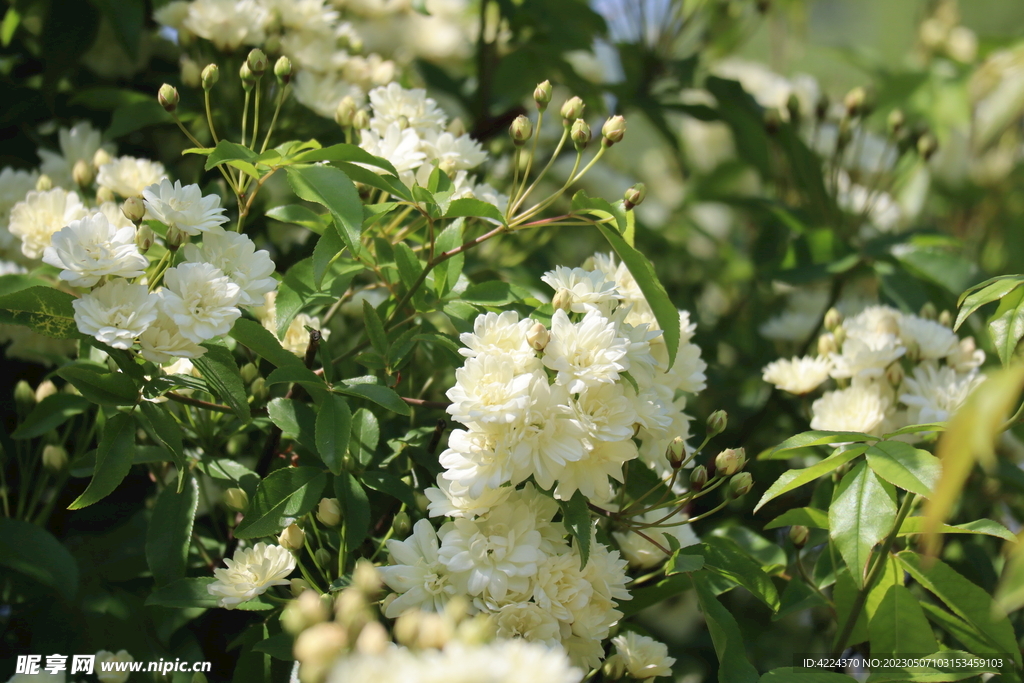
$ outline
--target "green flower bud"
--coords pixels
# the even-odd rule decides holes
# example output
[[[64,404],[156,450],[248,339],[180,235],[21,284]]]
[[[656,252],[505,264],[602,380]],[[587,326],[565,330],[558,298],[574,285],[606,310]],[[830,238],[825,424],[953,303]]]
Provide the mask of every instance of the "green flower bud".
[[[786,106],[790,122],[794,125],[799,125],[802,113],[801,110],[799,97],[795,93],[791,93],[787,101]]]
[[[894,109],[889,114],[887,118],[887,126],[891,134],[895,136],[901,132],[905,124],[905,117],[901,109]]]
[[[175,111],[179,102],[179,94],[175,88],[165,82],[158,91],[158,102],[166,111],[171,112]]]
[[[938,149],[938,143],[934,136],[929,133],[925,133],[917,140],[917,150],[921,157],[926,161],[930,159]]]
[[[189,241],[189,235],[175,226],[173,225],[168,227],[165,238],[165,243],[168,249],[172,251],[176,251],[183,244]]]
[[[255,76],[246,62],[242,64],[239,74],[244,92],[250,92],[256,83],[256,76]]]
[[[820,122],[824,121],[828,113],[830,106],[828,95],[822,92],[815,104],[815,113],[816,119]]]
[[[764,110],[763,116],[763,120],[765,131],[770,135],[774,136],[778,131],[781,126],[782,121],[781,116],[778,110],[774,108],[768,108]]]
[[[137,226],[142,222],[145,216],[146,210],[145,204],[141,198],[136,196],[127,198],[121,208],[123,215],[130,221]]]
[[[590,126],[582,118],[578,118],[571,126],[570,136],[578,153],[585,149],[591,138],[592,134]]]
[[[734,499],[741,497],[751,490],[753,483],[753,479],[749,472],[740,472],[731,478],[728,485],[729,495]]]
[[[565,102],[562,107],[560,112],[566,126],[572,125],[572,122],[583,117],[585,109],[585,105],[579,97],[574,96]]]
[[[64,470],[68,463],[68,453],[63,447],[58,445],[49,444],[44,447],[42,454],[42,461],[45,468],[53,474],[57,474]]]
[[[623,139],[626,129],[626,123],[624,117],[619,114],[608,119],[602,127],[603,145],[610,146],[619,142]]]
[[[219,68],[217,64],[210,63],[202,70],[201,80],[203,89],[208,91],[219,81]]]
[[[817,343],[817,351],[819,356],[828,356],[833,353],[838,353],[839,350],[834,333],[826,333],[819,336]]]
[[[680,436],[675,436],[667,448],[666,455],[667,459],[672,467],[676,469],[680,468],[686,460],[686,447],[685,440]]]
[[[534,92],[534,100],[539,111],[544,111],[552,98],[552,86],[549,80],[545,80],[537,85]]]
[[[824,326],[829,332],[833,332],[843,321],[843,316],[835,307],[831,307],[826,313],[824,317]]]
[[[109,152],[102,147],[96,151],[92,159],[92,164],[97,170],[102,166],[112,161],[112,158]]]
[[[299,597],[305,590],[312,590],[310,586],[304,579],[296,578],[289,581],[289,586],[292,596],[295,598]]]
[[[278,544],[290,551],[298,551],[303,548],[305,539],[305,534],[301,528],[296,524],[292,523],[282,531],[278,538]]]
[[[254,363],[247,363],[240,368],[240,375],[246,385],[251,384],[259,375],[259,369]]]
[[[330,552],[323,548],[319,548],[314,554],[314,558],[317,564],[322,567],[329,566],[332,560]]]
[[[81,159],[75,162],[72,171],[72,178],[76,185],[85,188],[92,184],[95,174],[95,170],[92,165]]]
[[[935,320],[937,316],[937,308],[932,302],[928,301],[920,308],[919,316],[927,320]]]
[[[358,110],[358,106],[355,100],[350,96],[345,96],[339,103],[335,113],[335,120],[338,125],[344,127],[349,127],[353,125],[354,118]]]
[[[832,333],[837,349],[841,350],[842,347],[847,335],[844,327],[841,325],[834,329]]]
[[[43,192],[50,191],[53,187],[53,183],[49,176],[42,173],[38,178],[36,184],[36,191]]]
[[[365,130],[369,128],[370,124],[370,118],[369,113],[366,109],[361,109],[353,116],[352,127],[357,130]]]
[[[249,503],[249,498],[247,493],[241,488],[229,488],[224,492],[223,497],[226,506],[233,510],[240,512],[244,512],[247,508]]]
[[[854,118],[861,115],[863,112],[864,105],[867,99],[867,93],[864,87],[858,86],[849,91],[844,98],[844,105],[849,117]]]
[[[250,385],[250,391],[253,398],[256,403],[261,404],[268,400],[270,393],[269,389],[266,385],[266,380],[262,377],[256,377]]]
[[[19,417],[24,417],[34,408],[37,403],[35,393],[29,384],[25,380],[21,380],[15,385],[14,394],[15,404]]]
[[[901,364],[898,361],[891,364],[886,370],[885,377],[894,386],[899,386],[902,382],[905,376],[905,372]]]
[[[404,511],[400,511],[394,516],[392,524],[395,536],[401,538],[407,536],[411,529],[411,520],[408,514]]]
[[[790,528],[789,534],[789,538],[797,548],[802,548],[807,543],[809,535],[809,529],[805,526],[799,525],[795,525]]]
[[[245,63],[254,76],[261,77],[268,67],[268,60],[266,54],[258,48],[254,48],[250,52]]]
[[[722,433],[726,429],[728,422],[728,417],[726,411],[722,410],[716,410],[708,417],[706,422],[707,436],[712,437]]]
[[[296,599],[289,602],[281,613],[280,622],[285,631],[291,634],[296,635],[316,624],[326,621],[330,615],[329,611],[316,591],[308,588],[299,594]]]
[[[707,468],[703,465],[698,465],[690,472],[690,482],[691,488],[695,491],[700,491],[706,484],[708,480]]]
[[[942,325],[946,327],[951,328],[953,323],[951,312],[948,310],[944,310],[938,315],[937,321]]]
[[[316,516],[319,521],[326,526],[330,527],[334,527],[339,525],[341,521],[341,508],[338,499],[334,498],[323,498],[318,505]]]
[[[626,210],[630,210],[641,204],[645,198],[647,190],[644,183],[637,183],[626,190],[624,197],[624,206]]]
[[[529,140],[532,135],[533,129],[533,125],[529,118],[523,115],[519,115],[513,121],[509,129],[509,133],[516,147],[524,145]]]
[[[745,451],[742,447],[737,449],[727,449],[718,454],[715,461],[716,469],[717,473],[725,476],[729,476],[741,471],[746,463]]]
[[[352,585],[363,593],[366,598],[370,601],[375,600],[382,587],[382,580],[381,575],[374,564],[365,558],[357,560],[352,576]]]
[[[274,74],[278,81],[283,85],[288,84],[292,78],[292,64],[287,56],[281,56],[274,65]]]
[[[140,252],[144,254],[149,250],[155,241],[156,236],[153,230],[146,224],[140,224],[137,229],[135,242]]]

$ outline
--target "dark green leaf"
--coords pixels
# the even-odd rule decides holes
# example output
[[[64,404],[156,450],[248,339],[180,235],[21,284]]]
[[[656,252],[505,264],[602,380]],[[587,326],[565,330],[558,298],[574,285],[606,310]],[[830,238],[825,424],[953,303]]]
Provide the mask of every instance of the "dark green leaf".
[[[0,323],[23,325],[44,336],[61,339],[74,339],[80,336],[74,319],[73,296],[65,292],[59,291],[51,287],[33,286],[0,297]]]
[[[225,402],[243,422],[248,422],[250,418],[250,409],[244,385],[236,362],[232,354],[226,347],[210,342],[202,344],[208,351],[202,356],[193,360],[193,363],[207,382],[215,395]]]
[[[956,525],[943,524],[936,530],[941,534],[976,534],[993,536],[1013,543],[1017,542],[1017,538],[1011,531],[1001,524],[995,521],[987,519],[981,519],[970,522]],[[900,529],[899,535],[904,535],[924,533],[926,525],[926,518],[922,516],[907,517]]]
[[[398,172],[388,160],[372,155],[356,145],[348,144],[336,144],[328,147],[306,151],[299,154],[291,160],[295,163],[312,163],[321,161],[338,162],[350,162],[368,164],[387,171],[393,176],[398,176]]]
[[[267,211],[265,215],[269,218],[286,223],[298,225],[319,234],[324,232],[327,220],[304,205],[292,204],[275,207]]]
[[[205,170],[210,170],[217,166],[232,160],[242,160],[251,163],[255,162],[257,157],[257,153],[244,146],[237,143],[226,140],[220,140],[213,151],[209,154],[205,163]]]
[[[723,605],[719,602],[711,588],[704,573],[700,572],[690,575],[702,611],[719,661],[719,683],[758,683],[758,673],[747,658],[744,645],[745,639],[735,619]]]
[[[888,589],[869,623],[872,655],[909,655],[936,652],[940,649],[917,598],[903,585],[892,585]]]
[[[245,346],[277,367],[292,366],[302,366],[302,361],[296,355],[284,349],[279,341],[271,332],[255,321],[240,318],[235,323],[230,333],[232,337]]]
[[[705,542],[699,545],[680,548],[679,555],[694,554],[704,555],[704,568],[731,582],[744,587],[771,609],[776,612],[780,604],[777,590],[771,580],[758,563],[742,551],[736,543],[728,538],[716,537],[708,537]]]
[[[316,452],[317,448],[315,435],[316,413],[306,404],[298,400],[285,398],[275,398],[268,403],[268,413],[271,420],[282,432],[283,436],[294,440],[311,451]]]
[[[67,509],[73,510],[80,509],[99,501],[114,491],[131,469],[134,455],[136,423],[130,414],[118,413],[107,421],[97,449],[96,466],[92,479],[86,489]]]
[[[778,528],[786,526],[801,525],[810,528],[828,529],[828,515],[826,511],[808,507],[792,509],[786,512],[772,520],[763,527],[766,530]]]
[[[417,505],[414,492],[411,486],[394,475],[381,471],[370,471],[361,474],[361,480],[364,485],[369,488],[391,496],[406,504],[411,509],[415,509]]]
[[[370,302],[364,299],[363,304],[363,310],[364,322],[369,340],[373,348],[382,356],[387,356],[388,342],[383,322]]]
[[[111,373],[106,367],[83,361],[77,361],[59,368],[56,374],[71,383],[88,400],[99,405],[114,406],[131,405],[137,402],[139,390],[127,376],[121,373]]]
[[[300,385],[308,391],[318,404],[327,394],[327,387],[325,381],[311,370],[301,364],[295,365],[285,365],[271,372],[265,381],[268,386],[280,383],[295,383]]]
[[[294,645],[294,639],[287,633],[280,633],[256,643],[253,647],[253,651],[266,653],[276,659],[286,661],[294,661],[293,649]]]
[[[363,218],[362,203],[352,182],[345,173],[338,169],[328,166],[288,167],[288,180],[296,194],[302,199],[323,205],[330,211],[334,219],[334,223],[342,239],[354,256],[363,252],[360,240]]]
[[[26,418],[10,436],[15,439],[28,439],[38,437],[59,426],[72,417],[84,413],[92,404],[83,397],[75,395],[59,393],[48,396],[36,405]]]
[[[461,198],[451,202],[445,215],[445,218],[467,217],[479,217],[493,220],[504,225],[508,225],[502,213],[494,205],[475,198]]]
[[[323,281],[330,267],[343,251],[345,245],[339,235],[334,222],[326,225],[322,235],[318,240],[313,252],[312,261],[315,285],[318,290],[322,287]]]
[[[352,424],[352,415],[348,404],[341,396],[331,395],[320,406],[316,416],[315,431],[315,437],[317,448],[321,458],[331,472],[336,475],[340,475],[342,470],[344,456],[348,450]]]
[[[368,465],[373,459],[379,441],[380,433],[377,419],[375,415],[367,409],[361,408],[354,413],[352,422],[351,437],[349,444],[349,450],[353,458],[362,465]]]
[[[146,555],[148,564],[157,586],[165,585],[175,580],[184,578],[193,525],[198,503],[198,485],[195,478],[188,476],[180,494],[172,486],[166,486],[157,497],[147,531],[146,542]]]
[[[183,447],[183,437],[181,429],[174,417],[167,411],[150,402],[145,401],[140,404],[142,414],[140,420],[145,430],[155,442],[161,446],[175,463],[179,471],[179,475],[185,471],[185,459]]]
[[[43,528],[25,521],[0,516],[0,566],[21,573],[44,585],[54,589],[69,602],[74,600],[78,589],[78,567],[75,558],[56,538]]]
[[[208,592],[208,586],[218,580],[212,577],[181,578],[152,592],[145,602],[145,606],[158,606],[174,608],[190,608],[194,607],[209,608],[218,607],[218,599]],[[263,602],[257,598],[237,605],[234,609],[249,611],[261,611],[273,609],[273,603]]]
[[[409,246],[403,242],[396,244],[394,250],[395,262],[397,266],[402,283],[407,289],[411,289],[418,280],[423,271],[423,265]]]
[[[369,532],[370,517],[369,502],[365,491],[359,482],[350,472],[344,472],[340,475],[335,477],[335,489],[343,510],[343,530],[346,547],[350,553],[357,548],[367,536]]]
[[[581,491],[576,491],[569,501],[559,501],[563,516],[563,524],[574,540],[574,545],[580,554],[581,562],[581,569],[585,567],[589,558],[592,530],[592,524],[587,499]]]
[[[410,408],[395,391],[382,385],[364,384],[348,384],[340,383],[333,386],[335,392],[371,401],[386,409],[398,414],[407,416],[411,414]]]
[[[495,280],[478,284],[469,285],[460,297],[463,301],[486,306],[502,306],[519,301],[529,296],[529,292],[509,283]]]
[[[317,469],[310,467],[285,467],[269,474],[260,484],[243,519],[236,529],[234,534],[239,538],[256,538],[276,535],[285,527],[285,519],[300,517],[313,509],[319,501],[326,482],[326,475]]]

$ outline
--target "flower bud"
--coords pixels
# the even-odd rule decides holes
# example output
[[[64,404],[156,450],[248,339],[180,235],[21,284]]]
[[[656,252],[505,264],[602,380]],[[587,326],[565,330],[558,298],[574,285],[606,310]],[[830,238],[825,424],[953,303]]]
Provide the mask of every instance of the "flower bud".
[[[382,577],[374,564],[368,560],[364,559],[359,559],[356,563],[352,576],[352,585],[356,588],[361,591],[368,601],[374,601],[382,586]]]
[[[261,77],[268,67],[268,60],[266,54],[258,48],[253,48],[247,56],[246,64],[254,76]]]
[[[256,77],[251,70],[246,61],[240,68],[239,74],[244,92],[250,92],[256,83]]]
[[[529,331],[527,337],[528,344],[534,349],[541,352],[545,349],[550,337],[548,329],[541,322],[536,322]]]
[[[740,472],[731,478],[728,484],[729,494],[733,499],[741,497],[751,490],[753,483],[752,475],[748,472]]]
[[[290,590],[293,597],[297,598],[304,592],[311,589],[310,585],[303,579],[299,578],[290,579]]]
[[[314,625],[302,631],[296,639],[293,649],[294,657],[300,662],[303,673],[302,680],[316,681],[321,678],[348,644],[348,637],[346,629],[338,623],[327,621]]]
[[[339,103],[335,113],[335,120],[339,126],[346,127],[352,126],[354,118],[358,110],[358,105],[352,96],[345,96]]]
[[[256,403],[262,403],[268,400],[270,395],[270,391],[266,384],[266,380],[262,377],[256,377],[250,385],[250,393]]]
[[[53,183],[50,177],[45,174],[41,174],[38,178],[36,182],[36,191],[43,192],[50,191],[53,187]]]
[[[352,127],[357,130],[365,130],[369,128],[370,124],[370,119],[369,112],[364,109],[359,109],[353,117]]]
[[[917,363],[921,358],[921,353],[920,344],[914,340],[909,340],[904,343],[906,350],[904,357],[912,363]]]
[[[514,145],[518,147],[523,145],[530,139],[533,129],[532,123],[529,118],[523,115],[519,115],[512,122],[509,129],[509,133],[513,141]]]
[[[204,68],[201,76],[202,86],[204,90],[208,91],[219,81],[219,68],[217,64],[210,63]]]
[[[690,472],[690,480],[691,488],[696,491],[700,491],[706,484],[708,479],[707,470],[704,465],[698,465]]]
[[[240,512],[244,512],[248,506],[249,502],[249,498],[247,493],[243,489],[235,487],[236,488],[230,488],[225,491],[223,496],[225,504],[231,509]]]
[[[708,418],[706,423],[707,433],[707,437],[712,437],[722,433],[726,429],[728,422],[728,417],[726,411],[720,409],[713,412]]]
[[[317,591],[306,589],[296,599],[289,602],[281,613],[280,619],[282,626],[286,632],[296,635],[316,624],[326,621],[330,616],[329,611]]]
[[[928,301],[920,308],[919,316],[927,320],[935,320],[937,316],[937,311],[936,307],[932,302]]]
[[[52,473],[56,474],[64,470],[68,462],[68,456],[67,452],[63,447],[58,445],[49,444],[44,447],[42,454],[42,460],[44,467]]]
[[[369,604],[363,593],[354,587],[349,587],[338,594],[335,601],[335,614],[336,620],[354,632],[370,621],[372,617],[369,608]]]
[[[411,520],[408,514],[404,511],[399,511],[394,517],[392,523],[392,527],[394,531],[394,536],[401,538],[407,536],[411,529]]]
[[[805,526],[799,525],[795,525],[790,528],[789,534],[789,538],[797,548],[802,548],[807,543],[809,535],[809,529]]]
[[[158,102],[166,111],[171,112],[175,111],[179,102],[179,95],[177,90],[169,84],[165,83],[158,89]]]
[[[727,449],[723,451],[716,456],[715,463],[717,473],[725,476],[729,476],[741,471],[746,464],[745,449],[741,447],[737,449]]]
[[[297,551],[303,549],[305,538],[305,534],[301,528],[296,524],[292,523],[282,531],[278,538],[278,544],[288,550]]]
[[[259,375],[259,369],[254,363],[247,363],[241,367],[239,371],[242,379],[245,384],[251,384]]]
[[[385,628],[377,621],[372,621],[363,627],[356,641],[355,649],[360,655],[374,656],[383,654],[391,644],[391,640],[389,635]]]
[[[837,349],[841,349],[846,339],[847,335],[845,328],[841,325],[834,329],[832,333]]]
[[[834,306],[826,312],[824,319],[824,326],[829,332],[833,332],[843,321],[843,316]]]
[[[937,322],[942,325],[948,328],[952,328],[953,320],[951,312],[948,310],[944,310],[938,315]]]
[[[467,132],[466,126],[461,117],[455,117],[448,124],[446,131],[456,138],[458,138],[466,134]]]
[[[165,244],[168,249],[175,252],[181,245],[189,241],[189,235],[185,232],[173,225],[167,227],[165,238]]]
[[[45,380],[37,386],[34,394],[36,402],[42,402],[45,398],[58,393],[58,391],[54,383],[50,380]]]
[[[895,386],[899,386],[903,381],[905,374],[904,370],[900,362],[898,361],[891,364],[886,370],[885,375],[888,382]]]
[[[72,177],[75,184],[81,187],[87,187],[92,184],[95,174],[95,169],[85,160],[80,159],[74,163],[72,171]]]
[[[341,509],[338,499],[334,498],[323,498],[318,505],[316,516],[319,521],[326,526],[331,527],[338,526],[341,521]]]
[[[929,133],[925,133],[917,140],[917,148],[918,152],[923,159],[927,161],[932,157],[937,150],[938,144],[934,136]]]
[[[852,118],[859,116],[862,112],[867,96],[866,90],[862,87],[858,86],[849,91],[844,98],[844,104],[848,116]]]
[[[666,450],[666,457],[670,465],[676,470],[683,465],[687,458],[686,447],[685,440],[680,436],[675,436],[672,440]]]
[[[533,96],[538,110],[544,111],[552,98],[552,86],[549,80],[545,80],[536,86]]]
[[[572,302],[572,293],[568,290],[564,288],[560,288],[556,293],[552,300],[552,305],[556,310],[559,309],[569,312]]]
[[[624,207],[626,210],[630,210],[639,205],[645,200],[647,190],[644,183],[637,183],[627,189],[624,195]]]
[[[142,199],[136,196],[127,198],[122,205],[121,209],[124,216],[130,221],[137,226],[143,221],[146,213],[146,208]]]
[[[292,76],[292,64],[287,56],[281,56],[274,65],[274,74],[278,81],[283,85],[290,83]]]
[[[584,115],[585,105],[579,97],[574,96],[565,102],[562,107],[560,112],[566,126],[571,125],[575,120],[579,119]]]
[[[592,134],[590,126],[581,117],[572,124],[570,136],[578,153],[585,149],[591,138]]]
[[[17,412],[20,417],[24,417],[34,408],[37,403],[35,393],[29,384],[24,380],[20,380],[16,385],[14,391],[14,396]]]
[[[331,553],[324,548],[319,548],[314,554],[314,559],[317,564],[322,567],[331,565]]]
[[[887,118],[887,126],[890,134],[894,136],[900,133],[905,124],[905,117],[901,109],[894,109],[889,114]]]
[[[99,187],[96,192],[95,196],[97,205],[99,205],[108,202],[112,202],[116,200],[116,197],[114,193],[110,188],[104,187]]]
[[[624,137],[626,129],[626,123],[624,117],[619,114],[608,119],[602,127],[603,145],[610,146],[621,141]]]
[[[799,96],[794,92],[789,95],[786,103],[786,107],[790,122],[794,125],[800,125],[801,115],[802,115]]]
[[[109,152],[103,148],[99,148],[94,154],[92,160],[92,165],[97,169],[106,164],[111,162],[112,158]]]

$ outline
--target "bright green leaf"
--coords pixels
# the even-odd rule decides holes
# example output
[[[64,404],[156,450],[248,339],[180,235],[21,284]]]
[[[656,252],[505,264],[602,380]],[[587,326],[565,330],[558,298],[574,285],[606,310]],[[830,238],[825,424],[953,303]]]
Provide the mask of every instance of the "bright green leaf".
[[[884,539],[893,528],[897,510],[895,501],[866,463],[861,462],[844,476],[837,489],[834,501],[829,509],[829,520],[830,536],[850,569],[851,576],[858,587],[862,586],[873,547]]]
[[[319,503],[326,481],[326,475],[317,469],[310,467],[285,467],[271,473],[261,481],[245,515],[235,531],[235,535],[240,538],[257,538],[276,535],[285,527],[285,518],[297,518],[309,512]]]

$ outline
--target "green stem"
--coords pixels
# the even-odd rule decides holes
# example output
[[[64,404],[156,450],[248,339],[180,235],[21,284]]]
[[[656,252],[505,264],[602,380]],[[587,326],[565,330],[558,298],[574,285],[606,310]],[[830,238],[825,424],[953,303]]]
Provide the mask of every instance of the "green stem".
[[[508,216],[510,217],[518,204],[519,196],[525,191],[529,176],[536,153],[538,142],[543,121],[544,112],[542,109],[538,115],[538,119],[535,130],[531,148],[523,175],[522,184],[517,190],[513,184],[513,198],[509,203],[509,211]]]
[[[510,215],[514,215],[515,212],[550,169],[569,136],[570,128],[566,125],[563,129],[563,133],[554,151],[549,160],[533,182],[522,194],[516,201],[512,211]]]
[[[242,117],[241,136],[241,145],[246,146],[246,137],[248,114],[248,110],[250,99],[250,92],[246,90],[244,98],[244,105]]]
[[[265,138],[261,148],[261,154],[265,152],[268,146],[271,135],[278,119],[279,114],[288,89],[288,85],[284,84],[279,92],[273,116]]]
[[[210,91],[208,89],[204,89],[205,108],[207,117],[208,124],[214,144],[215,145],[219,143],[219,139],[216,132],[212,114],[210,95]]]
[[[259,120],[261,96],[261,83],[262,77],[258,77],[256,81],[254,102],[254,120],[252,134],[252,139],[250,145],[250,149],[254,151],[258,135],[259,125]]]

